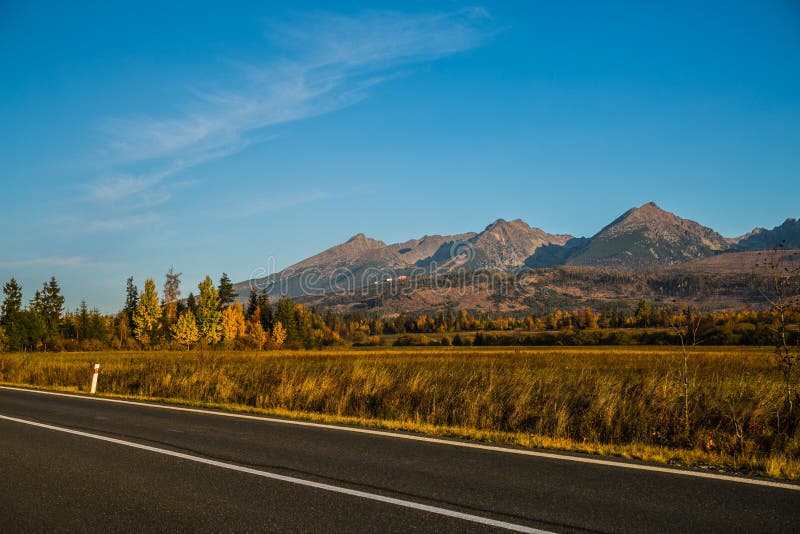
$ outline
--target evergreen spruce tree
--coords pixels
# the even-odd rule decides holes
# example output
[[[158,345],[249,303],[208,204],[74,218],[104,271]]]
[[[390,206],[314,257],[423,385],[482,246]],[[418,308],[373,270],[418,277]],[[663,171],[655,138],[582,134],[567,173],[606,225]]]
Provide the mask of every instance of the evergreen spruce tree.
[[[273,317],[273,323],[276,324],[280,322],[286,334],[286,341],[299,341],[299,334],[295,317],[294,304],[290,298],[286,297],[281,297],[278,302]]]
[[[0,324],[7,327],[13,320],[14,315],[21,311],[22,301],[22,286],[12,277],[3,287],[4,298],[2,306],[0,309]]]
[[[138,304],[138,290],[134,282],[134,277],[129,277],[126,282],[126,301],[123,310],[128,320],[128,326],[131,331],[134,327],[133,317]]]
[[[219,282],[218,291],[220,306],[220,308],[231,305],[239,294],[234,291],[233,285],[228,275],[223,272]]]
[[[259,303],[259,298],[258,294],[255,290],[251,288],[249,296],[248,303],[246,310],[246,316],[248,319],[255,314],[258,309]]]
[[[196,300],[192,292],[191,291],[187,298],[186,304],[186,308],[187,310],[192,312],[192,313],[196,318],[197,312],[197,305]]]
[[[30,306],[32,311],[39,317],[43,330],[42,340],[44,344],[44,350],[47,350],[48,345],[52,346],[58,338],[61,322],[61,317],[63,313],[64,299],[60,292],[60,288],[55,277],[51,277],[50,281],[43,284],[42,290],[36,292]]]
[[[272,331],[274,320],[274,315],[266,289],[258,298],[259,318],[265,331]]]
[[[77,319],[76,338],[80,340],[88,338],[90,317],[88,307],[85,300],[82,300],[77,315]]]

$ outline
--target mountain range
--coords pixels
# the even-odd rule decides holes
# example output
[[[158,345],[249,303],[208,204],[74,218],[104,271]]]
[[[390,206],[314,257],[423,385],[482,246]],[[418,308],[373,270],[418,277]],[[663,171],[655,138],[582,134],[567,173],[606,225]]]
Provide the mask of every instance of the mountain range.
[[[561,266],[579,266],[639,272],[684,264],[718,255],[767,249],[783,243],[785,248],[800,249],[800,220],[790,219],[770,230],[759,228],[737,238],[726,238],[709,228],[661,209],[653,201],[628,210],[591,237],[577,237],[561,234],[552,234],[518,219],[510,221],[498,219],[478,233],[470,232],[453,235],[428,235],[401,243],[387,244],[360,233],[339,244],[268,277],[236,284],[241,299],[252,286],[266,289],[270,295],[309,296],[355,289],[368,285],[426,274],[448,275],[457,272],[487,271],[501,273],[517,273],[526,269],[540,269]]]

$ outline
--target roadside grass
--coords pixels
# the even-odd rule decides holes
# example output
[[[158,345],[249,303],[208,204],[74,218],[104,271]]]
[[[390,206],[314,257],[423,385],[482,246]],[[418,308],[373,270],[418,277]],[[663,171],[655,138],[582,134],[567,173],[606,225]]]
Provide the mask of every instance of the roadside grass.
[[[415,347],[317,351],[235,352],[144,352],[0,354],[0,381],[6,384],[75,392],[88,391],[93,363],[101,363],[100,394],[317,421],[414,432],[518,446],[570,451],[800,480],[800,416],[785,414],[783,385],[769,358],[769,349],[753,347],[706,347],[695,350],[690,359],[690,426],[688,434],[684,430],[679,348],[670,347],[549,347],[543,348]]]

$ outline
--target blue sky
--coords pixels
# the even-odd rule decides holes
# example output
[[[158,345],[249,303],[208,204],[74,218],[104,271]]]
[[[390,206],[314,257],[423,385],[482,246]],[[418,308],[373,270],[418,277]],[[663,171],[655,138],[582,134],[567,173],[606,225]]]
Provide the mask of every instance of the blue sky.
[[[336,3],[292,2],[290,7],[260,2],[133,2],[129,3],[3,2],[0,6],[0,175],[3,208],[0,215],[0,281],[14,276],[24,284],[26,299],[52,274],[60,280],[70,309],[84,299],[108,313],[122,305],[126,277],[155,278],[159,287],[169,266],[183,273],[185,296],[207,272],[217,279],[224,270],[237,282],[269,264],[279,269],[361,232],[391,243],[427,234],[478,231],[496,218],[518,218],[551,232],[591,235],[626,209],[649,201],[731,236],[800,216],[800,5],[789,0],[752,2],[528,2],[467,4],[458,2]]]

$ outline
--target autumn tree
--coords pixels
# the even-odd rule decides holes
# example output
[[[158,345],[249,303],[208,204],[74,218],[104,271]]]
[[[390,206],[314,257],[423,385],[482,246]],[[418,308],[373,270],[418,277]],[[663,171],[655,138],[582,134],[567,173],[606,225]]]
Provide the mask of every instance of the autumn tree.
[[[183,273],[175,273],[172,265],[166,275],[166,279],[164,285],[163,295],[164,301],[164,319],[167,326],[173,325],[177,318],[178,307],[178,303],[180,296],[180,277]]]
[[[245,335],[246,327],[242,306],[239,302],[235,302],[232,306],[225,307],[222,312],[221,321],[223,339],[228,343],[232,343],[239,337]]]
[[[158,332],[158,328],[162,313],[154,280],[148,278],[145,283],[144,290],[138,302],[133,318],[134,324],[134,335],[144,346],[151,346],[156,340]]]
[[[800,264],[793,269],[787,262],[788,256],[785,250],[785,243],[781,242],[769,252],[762,265],[767,270],[768,288],[762,294],[770,305],[771,326],[774,344],[773,355],[777,367],[783,377],[786,398],[785,402],[788,414],[792,415],[796,395],[795,386],[797,370],[800,365],[800,309]]]
[[[286,332],[281,322],[277,321],[273,328],[271,339],[272,344],[277,348],[281,347],[285,341],[287,336]]]
[[[171,329],[173,337],[176,341],[182,345],[185,345],[189,351],[191,343],[198,341],[200,337],[200,333],[198,329],[196,319],[192,311],[187,309],[179,317]]]
[[[228,275],[224,271],[219,281],[218,291],[220,307],[228,306],[232,304],[238,295],[235,291],[232,283]]]
[[[641,300],[638,304],[635,316],[638,321],[639,325],[647,328],[650,324],[652,313],[651,304],[646,300]]]
[[[197,285],[200,292],[197,304],[197,321],[202,341],[207,344],[213,344],[219,342],[222,334],[221,321],[220,302],[218,292],[210,276],[206,276],[203,282]]]
[[[685,436],[688,438],[690,430],[689,405],[689,361],[692,351],[701,341],[699,335],[703,317],[701,313],[697,313],[690,308],[683,310],[677,310],[676,313],[670,314],[671,327],[674,333],[678,336],[681,346],[682,363],[680,375],[683,397],[683,419]]]
[[[251,313],[246,326],[247,331],[246,332],[252,342],[255,344],[259,351],[262,350],[264,345],[268,339],[268,335],[262,326],[260,319],[260,314],[257,307],[253,314]]]
[[[121,311],[116,316],[113,321],[113,330],[112,347],[118,349],[127,348],[131,332],[128,318],[125,312]]]

